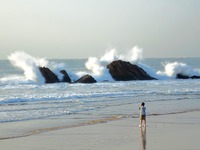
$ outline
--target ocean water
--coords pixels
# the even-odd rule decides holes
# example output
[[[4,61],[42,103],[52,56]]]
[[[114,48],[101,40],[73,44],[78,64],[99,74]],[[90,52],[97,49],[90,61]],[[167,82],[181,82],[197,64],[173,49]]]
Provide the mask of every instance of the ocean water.
[[[136,63],[148,73],[157,78],[159,80],[145,81],[114,81],[110,76],[106,68],[106,63],[97,58],[88,59],[47,60],[43,61],[49,67],[54,71],[61,69],[61,68],[67,70],[72,80],[77,80],[82,74],[91,74],[98,82],[93,84],[67,83],[63,83],[45,84],[42,78],[37,71],[37,59],[29,55],[23,53],[24,57],[19,59],[19,57],[14,61],[13,57],[20,53],[15,53],[12,57],[7,60],[0,60],[0,124],[22,122],[27,123],[33,121],[40,122],[51,119],[56,119],[57,126],[64,125],[77,125],[87,121],[94,120],[116,116],[127,117],[138,117],[139,113],[138,108],[141,102],[146,102],[147,115],[176,113],[190,111],[200,110],[200,79],[189,79],[185,80],[179,79],[175,79],[175,74],[180,73],[191,76],[192,75],[200,75],[200,58],[147,58]],[[88,69],[89,63],[94,65],[92,69]],[[49,126],[46,123],[43,127]]]

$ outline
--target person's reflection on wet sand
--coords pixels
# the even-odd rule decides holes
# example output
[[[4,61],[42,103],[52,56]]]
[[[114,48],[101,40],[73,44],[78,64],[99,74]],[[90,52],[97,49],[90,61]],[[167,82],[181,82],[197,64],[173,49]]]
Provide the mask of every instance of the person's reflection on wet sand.
[[[143,127],[140,128],[141,138],[141,142],[142,150],[146,150],[146,143],[147,145],[146,138],[146,127],[143,128]]]

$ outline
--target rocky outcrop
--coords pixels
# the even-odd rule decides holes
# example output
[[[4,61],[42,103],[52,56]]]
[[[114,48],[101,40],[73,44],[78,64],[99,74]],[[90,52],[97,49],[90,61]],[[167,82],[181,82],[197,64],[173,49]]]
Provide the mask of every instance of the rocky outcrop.
[[[200,76],[196,76],[196,75],[190,77],[190,76],[183,75],[181,74],[177,74],[176,78],[179,79],[200,79]]]
[[[63,74],[63,77],[61,81],[59,82],[66,82],[71,83],[71,80],[68,74],[65,70],[61,70],[60,73]]]
[[[114,61],[108,65],[107,64],[107,68],[108,68],[111,75],[115,80],[119,81],[123,81],[138,80],[152,80],[156,78],[154,78],[149,75],[141,68],[136,65],[134,65],[129,62],[124,61],[120,60],[116,60],[118,61]]]
[[[51,83],[66,82],[71,83],[71,80],[69,76],[65,70],[61,70],[60,73],[63,74],[63,77],[60,81],[58,78],[49,68],[43,67],[39,67],[39,69],[42,75],[45,79],[45,83]],[[90,75],[85,75],[79,79],[73,83],[96,83],[97,81]]]
[[[106,66],[108,68],[111,75],[116,81],[122,81],[139,80],[151,80],[156,79],[149,75],[141,68],[136,65],[134,65],[129,62],[124,61],[120,60],[116,60],[118,61],[114,61]],[[43,67],[39,67],[39,69],[41,73],[45,79],[45,83],[51,83],[66,82],[71,83],[71,80],[68,74],[65,70],[61,70],[60,73],[63,74],[63,77],[60,81],[58,78],[49,68]],[[79,79],[73,83],[96,83],[97,81],[90,75],[85,75]]]
[[[45,79],[45,83],[55,83],[60,82],[58,78],[49,68],[43,67],[39,67],[39,69],[41,73]]]
[[[96,83],[97,81],[90,75],[84,75],[84,76],[77,80],[75,83]]]
[[[60,73],[63,74],[63,77],[60,81],[56,74],[52,72],[49,68],[45,67],[39,67],[39,69],[42,75],[45,79],[45,83],[51,83],[66,82],[71,83],[71,80],[69,76],[65,70],[61,70]]]

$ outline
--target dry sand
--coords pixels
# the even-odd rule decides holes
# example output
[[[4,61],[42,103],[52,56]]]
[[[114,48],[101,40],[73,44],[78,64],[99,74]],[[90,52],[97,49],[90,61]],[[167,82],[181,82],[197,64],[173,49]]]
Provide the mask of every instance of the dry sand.
[[[200,148],[200,112],[197,111],[193,112],[166,115],[150,116],[147,117],[147,127],[138,128],[139,121],[138,118],[128,118],[96,124],[84,126],[63,129],[51,131],[46,132],[25,137],[15,138],[10,139],[0,140],[0,148],[3,150],[199,150]]]

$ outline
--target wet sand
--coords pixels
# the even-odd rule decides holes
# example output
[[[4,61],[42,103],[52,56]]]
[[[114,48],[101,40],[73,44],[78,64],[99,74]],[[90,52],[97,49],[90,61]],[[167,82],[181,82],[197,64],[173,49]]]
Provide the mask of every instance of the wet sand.
[[[138,118],[128,118],[117,120],[112,120],[105,122],[100,122],[96,124],[87,125],[67,128],[45,132],[24,137],[15,138],[0,140],[0,145],[1,149],[6,150],[34,150],[38,149],[51,150],[107,150],[113,149],[118,150],[174,150],[178,149],[185,150],[196,150],[200,149],[200,141],[199,143],[200,135],[200,111],[191,112],[167,115],[147,116],[147,127],[138,128],[139,121]]]

